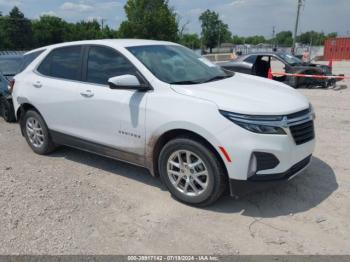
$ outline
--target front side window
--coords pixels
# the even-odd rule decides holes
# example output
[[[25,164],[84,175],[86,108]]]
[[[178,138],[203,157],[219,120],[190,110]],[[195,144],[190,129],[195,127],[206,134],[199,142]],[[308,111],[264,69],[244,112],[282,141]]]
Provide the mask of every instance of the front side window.
[[[110,48],[97,46],[91,46],[89,49],[86,80],[87,82],[106,85],[108,84],[108,79],[112,77],[128,74],[134,75],[136,74],[136,70],[132,64],[123,56],[117,52]]]
[[[250,55],[252,56],[248,56],[248,57],[244,59],[244,62],[251,63],[249,64],[254,64],[256,62],[257,56],[255,55]]]
[[[72,80],[80,80],[80,66],[82,47],[80,46],[71,46],[69,47],[59,48],[52,51],[44,60],[38,68],[38,72],[44,75],[60,78]]]
[[[232,76],[232,74],[227,73],[217,66],[208,60],[198,55],[192,51],[184,47],[175,45],[151,45],[147,46],[142,46],[128,47],[127,49],[152,72],[159,80],[172,84],[197,84],[221,79]]]

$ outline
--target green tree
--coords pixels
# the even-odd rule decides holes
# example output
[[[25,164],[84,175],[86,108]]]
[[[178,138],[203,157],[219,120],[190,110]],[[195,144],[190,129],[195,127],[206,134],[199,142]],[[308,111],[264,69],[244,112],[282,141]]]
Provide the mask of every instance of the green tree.
[[[219,14],[213,11],[207,10],[201,14],[199,18],[201,22],[203,44],[210,49],[210,53],[212,53],[212,49],[220,43],[227,41],[230,41],[231,37],[231,34],[228,28],[228,25],[223,23],[219,18]]]
[[[107,39],[105,38],[110,39],[116,38],[118,37],[117,32],[117,31],[110,29],[108,25],[106,25],[102,30],[101,32],[102,36],[102,38]]]
[[[293,40],[293,35],[291,31],[282,31],[278,33],[277,33],[275,38],[274,41],[277,45],[280,45],[288,47],[292,46]]]
[[[201,46],[201,41],[198,35],[196,34],[183,34],[180,39],[179,41],[180,43],[181,44],[188,47],[192,49],[199,49]]]
[[[239,35],[233,35],[231,41],[233,44],[237,45],[241,45],[245,43],[245,38],[243,37],[237,36]]]
[[[244,42],[247,44],[255,45],[259,44],[267,42],[266,41],[266,40],[264,36],[260,36],[256,35],[256,36],[245,37]]]
[[[46,15],[39,18],[41,19],[32,21],[33,39],[35,47],[39,47],[63,42],[65,41],[65,32],[67,28],[67,23],[60,18],[53,16]]]
[[[168,5],[168,0],[128,0],[124,8],[127,16],[127,20],[121,23],[119,30],[120,37],[133,38],[139,38],[163,40],[174,41],[178,41],[178,33],[179,29],[176,14]]]
[[[1,18],[2,22],[2,26],[3,42],[4,47],[8,49],[19,50],[24,50],[32,48],[32,30],[31,23],[29,19],[25,18],[24,14],[20,11],[18,7],[14,7],[10,12],[8,16]]]
[[[3,35],[4,29],[3,22],[4,16],[3,18],[2,13],[0,10],[0,50],[4,49],[4,33]]]
[[[70,41],[87,40],[100,39],[102,38],[102,34],[101,30],[100,25],[97,20],[92,20],[94,21],[82,21],[78,22],[75,24],[72,23],[67,25],[65,36],[65,41]]]
[[[321,45],[323,45],[324,41],[326,37],[324,34],[325,33],[321,33],[313,31],[309,31],[301,34],[297,37],[297,42],[304,44]]]
[[[337,35],[337,32],[333,32],[329,33],[326,37],[327,38],[333,38],[337,37],[338,33]]]

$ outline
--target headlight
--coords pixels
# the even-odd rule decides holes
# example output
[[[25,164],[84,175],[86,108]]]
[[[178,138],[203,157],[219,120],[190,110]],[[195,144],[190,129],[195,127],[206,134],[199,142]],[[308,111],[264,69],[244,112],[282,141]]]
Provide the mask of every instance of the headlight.
[[[279,126],[283,118],[282,116],[266,116],[248,115],[238,114],[220,110],[221,114],[228,119],[241,127],[252,132],[262,134],[275,134],[282,135],[286,134],[284,130]]]

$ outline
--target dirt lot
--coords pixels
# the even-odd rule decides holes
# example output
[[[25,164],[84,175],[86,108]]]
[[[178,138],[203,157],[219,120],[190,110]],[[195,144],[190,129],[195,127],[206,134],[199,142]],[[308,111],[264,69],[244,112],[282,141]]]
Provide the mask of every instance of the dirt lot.
[[[287,184],[237,200],[225,197],[210,208],[202,209],[190,207],[174,201],[158,180],[152,177],[143,169],[73,149],[63,148],[48,157],[34,155],[21,136],[17,124],[7,124],[0,119],[0,254],[211,254],[350,254],[350,148],[350,82],[340,82],[335,89],[321,90],[301,90],[313,103],[317,113],[317,147],[310,169]],[[346,65],[349,69],[340,68],[336,70],[350,75],[350,64],[340,64],[339,67]]]

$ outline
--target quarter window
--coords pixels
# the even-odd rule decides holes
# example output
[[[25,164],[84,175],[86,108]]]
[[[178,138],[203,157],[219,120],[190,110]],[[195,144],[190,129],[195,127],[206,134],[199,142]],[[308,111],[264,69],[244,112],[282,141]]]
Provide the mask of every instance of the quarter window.
[[[45,59],[38,68],[38,72],[45,75],[60,78],[72,80],[80,80],[80,63],[81,59],[82,47],[80,46],[69,46],[71,47],[66,47],[53,50]]]
[[[41,51],[37,51],[29,54],[24,55],[23,61],[21,67],[20,72],[21,72],[30,64],[42,53],[46,50],[39,50]]]
[[[97,46],[92,46],[89,50],[87,68],[87,72],[86,81],[88,82],[106,85],[108,84],[108,79],[112,77],[128,74],[136,75],[136,70],[132,64],[123,56],[110,48],[103,47]]]

